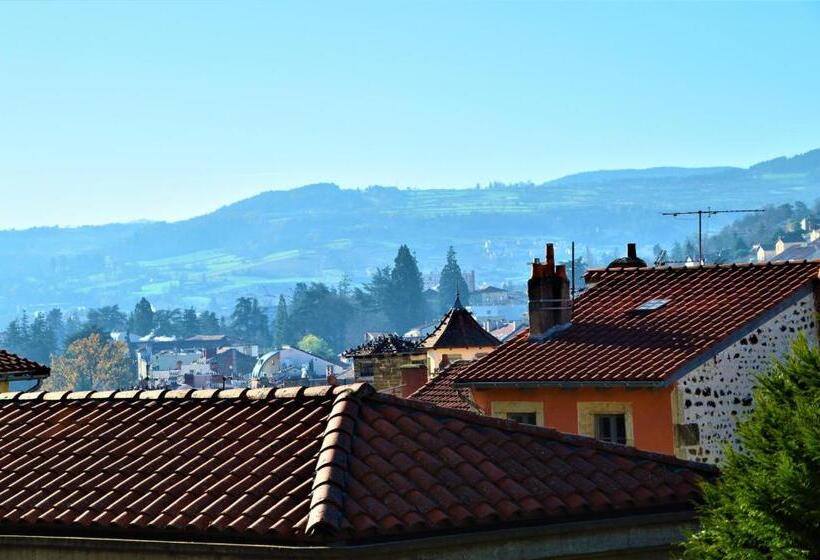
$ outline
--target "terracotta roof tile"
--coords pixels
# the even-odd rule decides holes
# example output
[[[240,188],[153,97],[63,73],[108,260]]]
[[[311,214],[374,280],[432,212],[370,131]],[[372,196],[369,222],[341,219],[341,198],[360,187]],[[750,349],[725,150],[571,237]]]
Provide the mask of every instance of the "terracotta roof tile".
[[[462,360],[450,364],[439,372],[436,376],[409,396],[409,398],[425,401],[436,405],[471,412],[478,412],[477,408],[472,406],[467,399],[460,396],[453,384],[456,377],[467,368],[471,361]]]
[[[691,509],[699,479],[716,474],[708,467],[555,432],[383,395],[366,385],[344,389],[278,390],[265,396],[227,393],[177,395],[136,393],[95,400],[93,395],[44,400],[0,399],[0,529],[18,532],[100,534],[159,539],[229,540],[236,539],[270,542],[352,542],[481,528],[518,521],[552,523],[574,519],[575,515],[607,517],[620,508],[636,514]],[[175,430],[128,430],[159,412]],[[70,416],[66,429],[51,429]],[[261,418],[277,418],[279,422],[257,422]]]
[[[590,271],[585,278],[590,288],[574,301],[572,325],[543,341],[530,341],[528,331],[523,332],[483,358],[469,363],[447,378],[431,381],[412,396],[447,406],[455,404],[451,387],[479,383],[608,383],[613,382],[662,383],[696,363],[696,359],[717,348],[733,334],[817,281],[820,261],[770,263],[759,265],[724,265],[718,266],[611,269]],[[640,311],[637,307],[651,300],[665,300],[666,304],[656,310]]]
[[[5,378],[40,378],[47,377],[50,373],[50,368],[28,359],[17,355],[0,348],[0,377]]]

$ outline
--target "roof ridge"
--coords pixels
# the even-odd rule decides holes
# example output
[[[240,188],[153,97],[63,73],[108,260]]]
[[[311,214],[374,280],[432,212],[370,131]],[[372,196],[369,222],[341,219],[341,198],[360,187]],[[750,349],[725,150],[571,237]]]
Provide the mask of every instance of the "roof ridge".
[[[339,395],[343,393],[366,394],[374,390],[368,383],[356,383],[347,385],[325,385],[310,387],[259,388],[219,389],[178,389],[174,390],[160,389],[69,391],[50,391],[8,392],[0,393],[0,401],[15,400],[43,400],[52,401],[75,400],[108,400],[117,399],[142,400],[185,399],[196,400],[229,399],[265,400],[273,398],[280,399],[300,399],[323,398],[332,394]]]
[[[565,433],[552,428],[523,424],[518,422],[450,408],[436,405],[426,401],[411,399],[407,399],[383,393],[376,392],[366,397],[370,399],[407,407],[426,412],[432,412],[511,432],[523,433],[536,436],[545,437],[573,445],[606,451],[623,456],[635,458],[640,458],[676,466],[696,469],[708,472],[717,472],[717,467],[708,464],[689,461],[672,456],[643,450],[628,446],[608,443],[596,439],[592,437]]]
[[[646,273],[653,271],[685,271],[705,269],[748,268],[761,268],[773,266],[781,266],[807,264],[816,264],[820,266],[820,259],[792,259],[790,260],[775,260],[763,262],[743,262],[703,264],[697,264],[677,266],[668,265],[643,267],[609,267],[589,268],[585,273],[620,272],[636,272],[640,271]]]
[[[375,390],[369,384],[363,384],[357,389],[335,391],[336,397],[326,420],[318,455],[314,469],[309,508],[305,531],[307,536],[331,536],[337,534],[342,528],[344,517],[344,505],[354,433],[360,410],[360,398],[374,394]]]

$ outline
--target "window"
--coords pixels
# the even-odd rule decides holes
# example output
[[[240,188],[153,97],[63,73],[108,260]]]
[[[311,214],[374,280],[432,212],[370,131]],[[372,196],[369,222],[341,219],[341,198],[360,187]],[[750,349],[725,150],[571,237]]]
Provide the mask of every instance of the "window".
[[[496,418],[505,419],[538,426],[544,426],[544,403],[541,401],[492,401],[490,404],[490,414]]]
[[[537,425],[537,416],[535,412],[508,412],[506,416],[508,420],[512,420],[524,424]]]
[[[445,354],[444,357],[447,358],[448,362],[451,363],[462,360],[462,355],[460,354]]]
[[[613,401],[608,402],[592,401],[582,401],[577,403],[578,419],[578,434],[616,443],[635,446],[632,403]]]
[[[641,311],[650,311],[658,309],[665,306],[669,301],[665,299],[653,299],[643,303],[636,308],[636,310]]]
[[[594,414],[595,430],[595,437],[600,440],[612,443],[622,444],[626,444],[627,440],[626,433],[626,420],[624,414]]]

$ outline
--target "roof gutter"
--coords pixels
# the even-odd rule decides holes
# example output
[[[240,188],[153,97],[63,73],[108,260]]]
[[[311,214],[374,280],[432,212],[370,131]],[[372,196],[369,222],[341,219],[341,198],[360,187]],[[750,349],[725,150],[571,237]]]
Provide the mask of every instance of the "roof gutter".
[[[682,538],[685,530],[694,528],[696,517],[694,510],[672,512],[658,512],[613,518],[500,529],[455,532],[444,535],[412,538],[365,544],[330,544],[317,546],[308,544],[280,545],[219,542],[172,541],[125,538],[0,534],[0,548],[10,554],[40,549],[85,551],[84,558],[132,558],[135,552],[147,560],[179,555],[194,559],[219,557],[227,560],[235,558],[344,559],[355,557],[391,560],[424,557],[461,559],[472,551],[483,556],[486,552],[504,550],[506,558],[541,558],[546,549],[555,549],[550,558],[576,557],[577,553],[598,554],[626,550],[667,548]],[[535,557],[527,553],[527,549],[540,551]],[[644,539],[637,538],[644,530]]]

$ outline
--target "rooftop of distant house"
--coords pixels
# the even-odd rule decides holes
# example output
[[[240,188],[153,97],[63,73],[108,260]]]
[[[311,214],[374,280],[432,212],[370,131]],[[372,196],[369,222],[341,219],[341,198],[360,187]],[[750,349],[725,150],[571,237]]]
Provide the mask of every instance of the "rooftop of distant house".
[[[439,371],[431,382],[427,383],[410,395],[409,398],[427,402],[435,405],[468,412],[481,412],[478,408],[474,406],[469,398],[467,390],[457,390],[453,385],[453,381],[471,362],[467,360],[460,360],[451,363]]]
[[[458,295],[453,305],[443,318],[437,327],[419,343],[419,347],[426,350],[437,348],[459,348],[499,346],[500,342],[482,327],[462,304]]]
[[[34,361],[2,349],[0,349],[0,379],[4,380],[27,379],[40,379],[50,376],[50,368]]]
[[[589,439],[376,393],[369,385],[276,389],[26,393],[0,393],[0,448],[0,529],[4,534],[279,544],[361,544],[499,529],[641,516],[646,519],[664,513],[692,514],[701,479],[716,476],[713,468]]]
[[[347,350],[341,355],[346,358],[358,358],[418,352],[418,343],[414,341],[409,340],[394,333],[388,333],[375,336],[363,344]]]
[[[582,384],[661,385],[671,383],[799,299],[807,296],[817,285],[820,260],[756,264],[706,265],[690,267],[613,267],[589,271],[585,276],[587,288],[572,304],[571,322],[554,329],[543,339],[532,339],[525,330],[485,357],[472,363],[459,373],[454,383],[476,386],[483,384],[512,383],[521,386]]]

